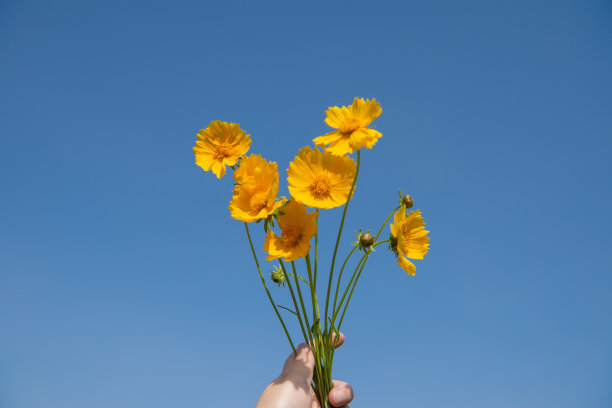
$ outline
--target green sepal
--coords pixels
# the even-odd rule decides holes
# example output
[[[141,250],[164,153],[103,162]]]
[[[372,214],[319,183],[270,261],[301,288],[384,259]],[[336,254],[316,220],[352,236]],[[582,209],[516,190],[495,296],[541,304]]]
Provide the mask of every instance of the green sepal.
[[[397,246],[398,242],[397,238],[390,234],[389,241],[389,249],[398,254]]]
[[[368,253],[375,250],[374,249],[373,247],[375,243],[374,241],[370,246],[365,246],[361,241],[361,236],[365,233],[363,233],[361,228],[360,227],[359,232],[355,231],[355,235],[357,239],[358,240],[354,242],[350,245],[354,246],[358,246],[358,250],[361,252],[362,251],[366,253]],[[366,233],[370,233],[369,229]]]
[[[270,272],[271,274],[271,278],[272,282],[276,283],[280,288],[281,284],[284,288],[285,282],[285,276],[284,272],[278,265],[274,265],[273,267],[274,269]]]

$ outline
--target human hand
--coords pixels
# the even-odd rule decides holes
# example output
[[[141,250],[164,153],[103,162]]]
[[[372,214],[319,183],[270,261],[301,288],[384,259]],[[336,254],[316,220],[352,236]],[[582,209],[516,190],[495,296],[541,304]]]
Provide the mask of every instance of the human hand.
[[[315,359],[311,349],[307,344],[301,343],[297,349],[297,356],[292,353],[285,362],[281,375],[266,387],[255,408],[321,408],[316,396],[312,387],[313,372],[315,364]],[[345,382],[334,380],[332,389],[329,394],[329,401],[336,408],[348,408],[347,404],[353,400],[353,391],[350,385]],[[345,342],[345,336],[341,333],[336,347],[340,347]]]

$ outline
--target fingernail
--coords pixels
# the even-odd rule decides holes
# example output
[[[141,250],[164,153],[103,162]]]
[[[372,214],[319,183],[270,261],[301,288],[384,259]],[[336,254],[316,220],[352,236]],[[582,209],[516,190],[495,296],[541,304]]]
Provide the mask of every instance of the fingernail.
[[[346,402],[349,398],[350,397],[347,391],[346,390],[341,388],[336,388],[338,389],[332,389],[333,397],[334,395],[333,399],[337,402],[342,403]]]

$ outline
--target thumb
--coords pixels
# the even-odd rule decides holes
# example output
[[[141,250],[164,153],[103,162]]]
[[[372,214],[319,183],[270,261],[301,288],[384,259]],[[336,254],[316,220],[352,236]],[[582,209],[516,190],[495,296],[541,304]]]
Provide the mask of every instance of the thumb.
[[[313,377],[313,372],[315,364],[314,356],[311,349],[306,343],[303,343],[298,346],[295,356],[292,352],[285,363],[281,376],[294,381],[305,381],[306,384],[311,384]]]

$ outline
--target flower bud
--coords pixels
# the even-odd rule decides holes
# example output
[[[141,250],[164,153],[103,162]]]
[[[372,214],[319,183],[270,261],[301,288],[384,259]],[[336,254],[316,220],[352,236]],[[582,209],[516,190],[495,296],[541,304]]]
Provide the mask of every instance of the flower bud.
[[[279,285],[284,285],[285,280],[285,276],[283,270],[275,266],[273,271],[271,271],[271,280],[275,283]]]
[[[404,204],[407,209],[409,209],[413,207],[413,203],[414,203],[413,199],[409,194],[408,196],[407,194],[403,196],[401,200],[401,203]]]
[[[374,237],[368,232],[361,234],[359,241],[362,247],[366,248],[371,246],[374,242]]]

